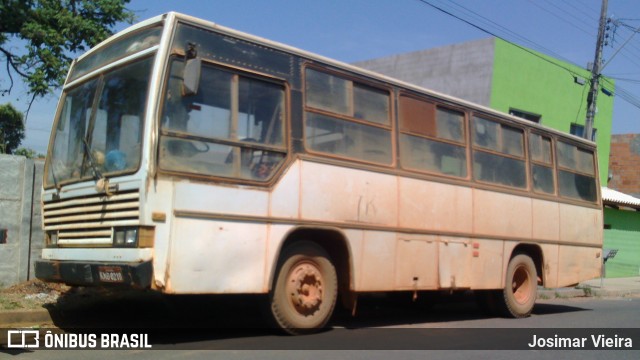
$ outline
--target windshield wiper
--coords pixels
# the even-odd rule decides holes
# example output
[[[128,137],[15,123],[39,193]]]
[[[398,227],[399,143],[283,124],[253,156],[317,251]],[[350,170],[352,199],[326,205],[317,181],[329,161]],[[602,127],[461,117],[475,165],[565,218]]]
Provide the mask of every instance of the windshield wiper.
[[[94,178],[95,180],[99,180],[104,179],[102,175],[95,165],[95,161],[91,152],[91,148],[88,143],[86,139],[87,138],[83,138],[83,142],[86,156],[94,174]]]

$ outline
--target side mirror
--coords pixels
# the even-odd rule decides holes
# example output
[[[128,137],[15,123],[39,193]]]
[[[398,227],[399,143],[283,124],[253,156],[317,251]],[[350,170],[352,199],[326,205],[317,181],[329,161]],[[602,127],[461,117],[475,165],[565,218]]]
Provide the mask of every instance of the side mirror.
[[[201,73],[201,59],[197,58],[193,58],[186,61],[183,74],[183,80],[182,95],[185,96],[196,95],[198,90]]]

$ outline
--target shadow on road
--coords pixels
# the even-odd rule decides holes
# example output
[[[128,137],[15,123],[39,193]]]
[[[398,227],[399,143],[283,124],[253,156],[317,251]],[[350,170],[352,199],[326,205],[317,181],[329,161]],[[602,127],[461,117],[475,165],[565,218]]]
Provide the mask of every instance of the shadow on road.
[[[276,330],[268,328],[262,316],[261,305],[265,299],[261,296],[164,295],[152,292],[127,292],[118,292],[79,294],[61,298],[59,303],[49,309],[56,326],[66,332],[83,331],[105,333],[124,331],[129,333],[142,332],[151,333],[154,344],[179,344],[183,347],[203,342],[221,340],[230,341],[241,349],[243,338],[266,338],[275,344],[283,341]],[[492,318],[479,309],[471,293],[461,293],[450,296],[436,296],[418,297],[417,301],[413,301],[411,293],[404,294],[363,296],[359,298],[357,310],[354,317],[350,312],[337,308],[328,333],[347,330],[364,330],[381,327],[410,327],[414,324],[428,324],[429,328],[447,327],[447,323],[458,321],[488,319]],[[537,304],[533,312],[534,316],[546,316],[562,313],[589,310],[583,308],[543,303]]]

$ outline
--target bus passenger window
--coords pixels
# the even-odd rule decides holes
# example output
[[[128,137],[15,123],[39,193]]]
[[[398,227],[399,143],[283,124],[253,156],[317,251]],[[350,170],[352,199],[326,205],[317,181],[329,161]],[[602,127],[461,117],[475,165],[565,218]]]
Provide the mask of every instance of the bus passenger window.
[[[593,151],[581,148],[577,146],[560,141],[557,142],[558,156],[558,182],[559,192],[561,196],[584,201],[595,202],[597,197],[595,166],[595,157]]]
[[[307,146],[314,150],[327,153],[368,161],[380,163],[391,163],[391,139],[387,130],[333,118],[328,116],[308,112],[307,117],[305,131],[305,135]]]
[[[353,84],[354,110],[354,118],[361,119],[381,124],[389,124],[390,119],[389,114],[389,97],[387,92],[370,87],[358,84]]]
[[[483,118],[473,117],[474,131],[473,172],[475,180],[523,189],[527,188],[527,174],[524,158],[524,135],[523,130]]]
[[[311,150],[364,161],[382,164],[392,164],[392,149],[389,92],[313,69],[307,68],[305,72],[305,104],[306,108],[305,137],[305,145]]]
[[[306,69],[306,104],[315,108],[329,111],[340,114],[349,115],[351,106],[350,105],[349,92],[350,82],[335,76],[311,69]]]
[[[437,107],[433,103],[407,96],[400,96],[400,159],[403,167],[409,169],[459,177],[467,177],[467,169],[466,140],[464,129],[464,113],[445,108]]]
[[[555,188],[552,168],[539,165],[535,164],[532,164],[532,169],[533,187],[535,192],[550,194],[555,194]]]
[[[532,183],[534,192],[546,194],[555,194],[555,189],[553,165],[551,157],[551,139],[534,133],[529,133],[529,152],[531,164]]]

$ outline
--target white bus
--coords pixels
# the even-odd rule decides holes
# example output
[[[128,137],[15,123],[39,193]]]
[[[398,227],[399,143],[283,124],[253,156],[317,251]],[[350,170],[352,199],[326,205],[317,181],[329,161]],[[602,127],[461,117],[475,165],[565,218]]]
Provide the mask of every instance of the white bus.
[[[72,64],[55,117],[45,169],[43,211],[46,246],[36,266],[37,278],[71,284],[151,289],[168,294],[264,294],[272,323],[291,333],[311,332],[326,325],[339,298],[347,308],[355,309],[358,294],[400,291],[475,290],[483,302],[509,316],[524,317],[532,313],[538,285],[554,288],[571,285],[600,275],[603,225],[595,144],[476,105],[300,50],[177,13],[169,13],[129,27],[87,52]]]

